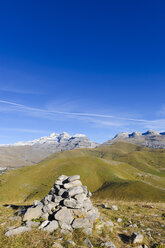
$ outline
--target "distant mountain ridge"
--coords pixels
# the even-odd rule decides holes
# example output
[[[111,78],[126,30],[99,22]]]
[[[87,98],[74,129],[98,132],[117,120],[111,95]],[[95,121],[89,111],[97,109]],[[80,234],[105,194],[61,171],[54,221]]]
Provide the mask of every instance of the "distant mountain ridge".
[[[61,151],[76,149],[83,148],[95,148],[98,144],[89,140],[85,135],[81,134],[77,134],[73,135],[73,136],[65,132],[64,132],[60,134],[53,133],[49,136],[41,137],[41,138],[30,141],[24,142],[19,142],[12,144],[4,145],[0,145],[0,167],[20,167],[28,165],[31,165],[39,162],[48,156],[54,153]]]
[[[72,136],[66,132],[64,132],[60,134],[54,133],[53,133],[48,136],[41,137],[37,139],[31,140],[33,141],[21,142],[17,142],[13,144],[0,144],[0,146],[17,146],[34,145],[42,145],[46,143],[60,143],[61,141],[77,138],[84,138],[87,136],[83,134],[76,134]],[[95,142],[90,142],[93,143]]]
[[[116,135],[113,139],[106,141],[108,142],[103,143],[103,145],[111,145],[117,142],[125,142],[134,144],[150,148],[155,149],[164,149],[165,147],[165,132],[159,132],[152,130],[148,130],[147,132],[143,133],[138,132],[136,131],[132,133],[120,133]]]

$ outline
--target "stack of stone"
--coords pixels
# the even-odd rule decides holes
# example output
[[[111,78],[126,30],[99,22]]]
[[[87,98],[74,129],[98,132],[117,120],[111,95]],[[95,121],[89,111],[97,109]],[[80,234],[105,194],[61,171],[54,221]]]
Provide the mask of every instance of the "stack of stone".
[[[27,209],[24,215],[23,220],[26,226],[31,226],[34,219],[39,219],[43,221],[39,227],[40,230],[51,232],[55,230],[60,226],[62,232],[71,231],[77,228],[83,228],[88,234],[92,232],[93,223],[98,219],[100,215],[97,208],[92,205],[90,198],[91,194],[88,190],[86,186],[82,186],[79,175],[75,175],[70,177],[63,175],[56,180],[53,189],[52,187],[48,195],[44,197],[41,201],[35,201],[32,207]]]

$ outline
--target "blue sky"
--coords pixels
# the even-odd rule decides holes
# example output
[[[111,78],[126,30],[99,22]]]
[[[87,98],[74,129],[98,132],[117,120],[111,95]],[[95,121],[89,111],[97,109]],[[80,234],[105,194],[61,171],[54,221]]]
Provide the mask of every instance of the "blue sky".
[[[28,140],[47,135],[52,132],[60,133],[65,131],[71,134],[84,133],[91,139],[98,142],[104,142],[119,132],[146,131],[146,129],[153,129],[165,132],[165,1],[139,0],[132,1],[82,0],[22,1],[1,1],[0,16],[0,143],[10,143]]]

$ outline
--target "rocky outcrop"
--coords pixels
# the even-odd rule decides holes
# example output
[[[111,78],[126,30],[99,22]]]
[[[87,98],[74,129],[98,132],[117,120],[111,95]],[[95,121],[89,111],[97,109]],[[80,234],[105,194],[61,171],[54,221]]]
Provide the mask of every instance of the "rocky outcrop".
[[[134,144],[138,145],[155,149],[160,149],[160,148],[164,149],[165,147],[165,132],[159,132],[152,130],[148,130],[147,132],[143,133],[138,132],[128,133],[120,133],[116,135],[113,139],[106,142],[102,145],[111,145],[117,142],[125,142]]]
[[[54,153],[61,151],[71,150],[75,149],[84,148],[95,148],[98,144],[89,140],[85,135],[81,134],[76,134],[72,136],[65,132],[64,132],[60,134],[53,133],[49,136],[41,137],[41,138],[26,142],[18,142],[14,144],[10,145],[0,145],[0,155],[1,153],[0,162],[0,166],[11,168],[12,167],[13,168],[20,167],[37,163]]]
[[[63,233],[66,232],[71,231],[74,229],[82,228],[89,233],[89,231],[92,232],[93,224],[100,216],[98,209],[92,205],[90,198],[91,194],[88,190],[86,186],[82,186],[79,175],[75,175],[70,177],[63,175],[56,180],[54,185],[51,189],[48,195],[47,195],[40,201],[34,201],[33,206],[27,209],[23,217],[23,224],[29,231],[29,228],[34,225],[32,223],[37,220],[41,222],[38,228],[41,230],[46,231],[51,233],[59,227]],[[16,234],[17,232],[13,230],[13,234]]]

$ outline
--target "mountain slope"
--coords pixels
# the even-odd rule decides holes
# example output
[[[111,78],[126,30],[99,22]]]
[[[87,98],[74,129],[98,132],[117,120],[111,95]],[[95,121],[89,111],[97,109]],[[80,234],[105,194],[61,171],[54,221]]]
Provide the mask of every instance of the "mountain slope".
[[[165,132],[162,133],[151,130],[146,131],[148,132],[142,133],[138,132],[128,133],[121,133],[116,135],[113,139],[106,142],[102,145],[110,145],[120,141],[126,142],[138,145],[155,149],[164,149],[165,147]]]
[[[32,141],[24,142],[19,142],[12,145],[1,145],[0,148],[0,167],[21,167],[29,165],[38,163],[46,157],[56,152],[60,151],[76,149],[83,148],[92,148],[97,146],[97,144],[89,140],[85,135],[79,134],[72,136],[64,132],[64,133],[59,134],[53,133],[49,136],[43,137],[40,138]]]
[[[57,177],[62,174],[72,175],[75,174],[81,174],[81,179],[83,184],[88,186],[91,191],[95,192],[94,197],[104,198],[132,200],[165,201],[165,150],[161,149],[150,149],[141,147],[127,143],[118,142],[110,146],[104,146],[93,149],[77,149],[70,151],[59,152],[52,155],[37,165],[30,166],[15,170],[11,170],[0,176],[0,202],[7,203],[22,203],[23,201],[30,203],[35,199],[40,199],[45,195],[46,195]]]

